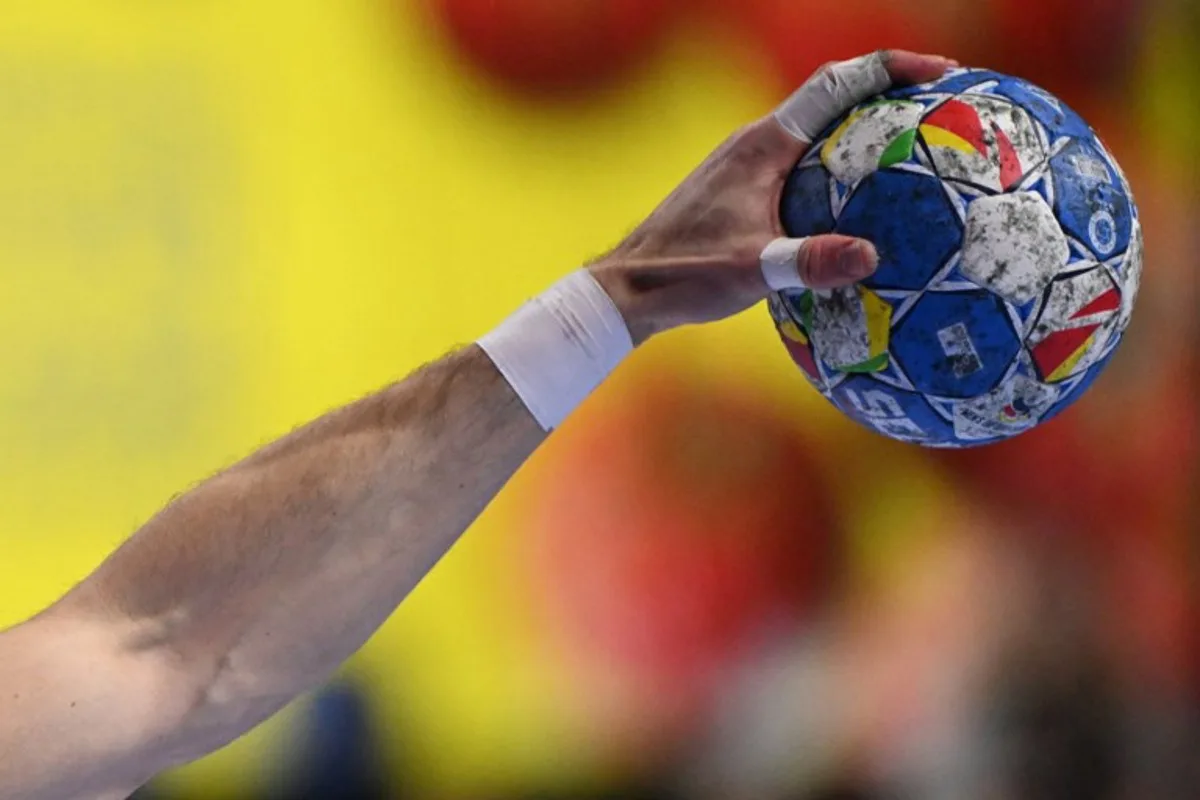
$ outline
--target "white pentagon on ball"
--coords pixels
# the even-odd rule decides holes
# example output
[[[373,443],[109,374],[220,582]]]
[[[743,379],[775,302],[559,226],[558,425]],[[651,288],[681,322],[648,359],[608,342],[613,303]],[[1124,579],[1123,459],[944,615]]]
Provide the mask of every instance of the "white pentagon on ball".
[[[812,343],[817,354],[824,362],[837,371],[858,371],[874,364],[879,368],[887,364],[888,336],[891,319],[891,306],[863,286],[813,292],[812,320],[814,332]]]
[[[1052,210],[1041,196],[1033,191],[977,198],[969,205],[962,253],[961,270],[966,277],[1015,304],[1022,305],[1036,298],[1068,261],[1070,254],[1068,242]]]
[[[1129,246],[1122,266],[1122,303],[1120,313],[1119,329],[1123,331],[1128,326],[1138,294],[1142,272],[1143,262],[1144,243],[1142,230],[1139,221],[1135,219]]]
[[[834,177],[847,186],[852,186],[879,169],[886,152],[898,139],[912,133],[920,121],[925,110],[920,103],[888,101],[866,107],[850,116],[830,137],[823,147],[821,153],[821,161]],[[913,140],[910,135],[907,150],[911,151]]]
[[[814,293],[813,320],[814,335],[812,341],[818,356],[824,361],[838,370],[870,359],[870,344],[867,325],[866,309],[856,289],[850,287]]]

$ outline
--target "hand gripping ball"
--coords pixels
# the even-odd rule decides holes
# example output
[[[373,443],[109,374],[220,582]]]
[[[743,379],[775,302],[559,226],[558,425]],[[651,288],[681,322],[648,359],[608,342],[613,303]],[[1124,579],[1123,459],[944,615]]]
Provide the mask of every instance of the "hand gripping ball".
[[[1124,175],[1093,130],[1058,99],[1025,81],[988,71],[956,69],[933,83],[893,90],[856,107],[822,133],[786,181],[780,216],[789,237],[835,232],[874,241],[880,256],[878,272],[857,286],[831,291],[785,291],[770,295],[769,308],[787,349],[814,386],[840,410],[864,425],[891,438],[937,447],[961,447],[1001,441],[1046,422],[1080,397],[1112,357],[1129,322],[1139,285],[1143,247],[1136,206]]]

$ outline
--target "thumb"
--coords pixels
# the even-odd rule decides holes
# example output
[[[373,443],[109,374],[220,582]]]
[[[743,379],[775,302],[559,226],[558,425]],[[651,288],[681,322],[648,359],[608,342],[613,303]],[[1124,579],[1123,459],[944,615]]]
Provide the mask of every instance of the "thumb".
[[[772,290],[827,289],[848,285],[864,279],[874,272],[878,264],[878,254],[874,246],[866,240],[835,234],[828,234],[812,237],[795,239],[779,238],[767,245],[760,258],[763,277],[766,283]]]

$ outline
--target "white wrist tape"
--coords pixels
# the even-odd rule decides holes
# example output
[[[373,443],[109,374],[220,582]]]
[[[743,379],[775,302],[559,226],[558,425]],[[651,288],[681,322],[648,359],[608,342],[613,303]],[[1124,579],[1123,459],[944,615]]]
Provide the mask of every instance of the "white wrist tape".
[[[892,82],[882,53],[877,52],[866,56],[833,64],[818,72],[777,109],[775,116],[782,127],[800,141],[810,143],[838,116],[871,97],[888,89]]]
[[[585,268],[572,273],[526,304],[477,343],[487,354],[544,430],[553,430],[600,384],[633,349],[632,340],[624,319],[610,297]]]

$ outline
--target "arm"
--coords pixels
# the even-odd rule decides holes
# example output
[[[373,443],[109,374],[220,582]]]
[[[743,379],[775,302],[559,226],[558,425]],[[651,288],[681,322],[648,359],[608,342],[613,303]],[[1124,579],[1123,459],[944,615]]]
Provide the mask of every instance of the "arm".
[[[164,768],[204,755],[252,728],[300,693],[321,683],[368,639],[540,444],[550,426],[534,386],[504,366],[529,355],[573,357],[568,336],[529,335],[528,319],[518,314],[486,352],[473,344],[391,387],[303,427],[175,500],[61,601],[28,623],[0,635],[0,796],[7,798],[121,797]],[[616,314],[626,348],[670,327],[722,318],[750,307],[781,285],[833,286],[862,278],[875,264],[871,246],[838,235],[783,243],[775,209],[783,180],[811,137],[840,109],[881,90],[891,80],[878,57],[824,71],[778,112],[739,132],[696,171],[623,245],[589,269],[595,289]],[[945,61],[897,52],[887,66],[894,78],[920,81],[941,75]]]
[[[113,779],[99,782],[130,791],[165,765],[198,757],[253,727],[301,692],[325,680],[342,661],[358,649],[468,525],[545,435],[483,352],[473,346],[424,369],[406,381],[320,419],[180,497],[147,524],[92,575],[46,614],[0,639],[0,686],[0,796],[9,797],[12,778],[42,788],[39,797],[74,797],[114,769]],[[129,720],[125,735],[113,736],[113,721]],[[24,776],[8,772],[12,763],[23,763]],[[26,663],[14,668],[8,653],[19,654]],[[149,753],[141,744],[147,735],[154,741]]]

